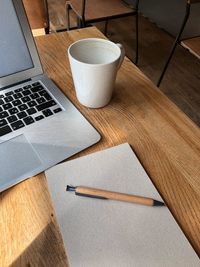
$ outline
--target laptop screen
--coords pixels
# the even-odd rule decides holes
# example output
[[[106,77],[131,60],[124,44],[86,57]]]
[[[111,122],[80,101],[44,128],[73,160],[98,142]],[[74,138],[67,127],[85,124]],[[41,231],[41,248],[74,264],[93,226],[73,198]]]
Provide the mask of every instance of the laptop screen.
[[[21,82],[24,80],[30,79],[35,76],[43,73],[36,47],[23,5],[22,0],[0,0],[0,89],[13,84]]]
[[[0,68],[0,78],[23,70],[32,68],[33,64],[22,30],[18,19],[16,15],[14,7],[11,1],[5,0],[1,0],[0,17],[0,31],[1,35],[0,40],[0,57],[1,61]]]

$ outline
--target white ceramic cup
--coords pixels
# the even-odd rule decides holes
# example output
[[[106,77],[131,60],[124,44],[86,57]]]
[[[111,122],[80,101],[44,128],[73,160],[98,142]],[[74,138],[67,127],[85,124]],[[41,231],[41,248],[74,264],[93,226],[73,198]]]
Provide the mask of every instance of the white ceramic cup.
[[[77,98],[82,105],[92,108],[99,108],[104,106],[108,104],[112,96],[113,91],[117,72],[121,65],[123,61],[125,54],[124,47],[120,44],[116,44],[108,40],[95,38],[89,38],[87,39],[82,39],[72,44],[68,49],[68,55],[73,79]]]

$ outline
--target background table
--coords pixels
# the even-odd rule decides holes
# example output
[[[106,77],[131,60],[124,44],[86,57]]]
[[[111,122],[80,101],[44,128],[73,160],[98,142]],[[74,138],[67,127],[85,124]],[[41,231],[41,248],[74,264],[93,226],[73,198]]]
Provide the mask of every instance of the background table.
[[[94,28],[85,29],[39,37],[36,41],[45,71],[98,130],[102,136],[102,141],[75,156],[77,157],[125,142],[130,144],[170,209],[196,251],[200,256],[200,150],[200,133],[199,128],[155,87],[152,82],[148,79],[126,58],[118,74],[113,98],[109,105],[101,109],[90,109],[82,106],[77,102],[73,86],[68,60],[66,56],[66,50],[70,43],[80,38],[93,37],[103,37],[103,35]],[[0,195],[0,266],[68,266],[61,236],[58,228],[45,177],[43,173],[14,186]]]
[[[185,47],[187,49],[198,58],[200,59],[200,35],[199,37],[183,40],[181,43],[183,47]]]

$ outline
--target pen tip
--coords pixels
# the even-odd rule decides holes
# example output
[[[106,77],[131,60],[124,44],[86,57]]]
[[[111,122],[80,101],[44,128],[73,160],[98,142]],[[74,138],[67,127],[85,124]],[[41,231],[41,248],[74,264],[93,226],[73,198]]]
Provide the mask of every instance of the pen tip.
[[[165,206],[165,204],[163,202],[156,200],[153,201],[153,206]]]
[[[66,190],[67,191],[75,191],[75,187],[70,185],[67,185]]]

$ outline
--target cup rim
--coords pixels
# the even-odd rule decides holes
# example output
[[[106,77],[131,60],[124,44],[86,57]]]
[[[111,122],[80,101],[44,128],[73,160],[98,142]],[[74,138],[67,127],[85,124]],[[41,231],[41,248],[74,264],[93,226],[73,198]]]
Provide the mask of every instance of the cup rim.
[[[73,59],[74,60],[80,63],[91,66],[100,66],[107,65],[111,64],[115,62],[119,59],[121,54],[121,50],[118,45],[113,42],[107,39],[101,38],[83,38],[81,39],[80,39],[74,42],[68,47],[67,52],[68,50],[68,55],[70,55]],[[93,64],[81,61],[77,59],[72,55],[70,51],[73,46],[77,45],[77,43],[79,43],[84,42],[89,40],[92,41],[92,40],[94,41],[98,41],[106,43],[110,43],[112,45],[116,48],[117,48],[119,52],[119,56],[117,58],[106,63],[103,63]]]

